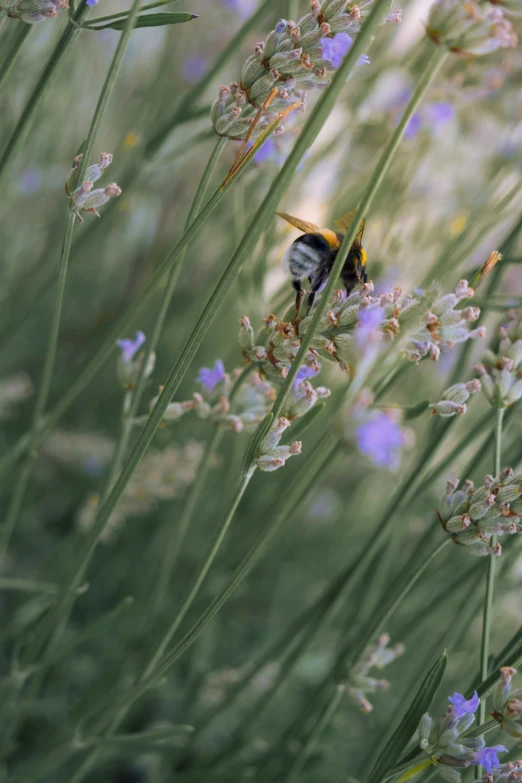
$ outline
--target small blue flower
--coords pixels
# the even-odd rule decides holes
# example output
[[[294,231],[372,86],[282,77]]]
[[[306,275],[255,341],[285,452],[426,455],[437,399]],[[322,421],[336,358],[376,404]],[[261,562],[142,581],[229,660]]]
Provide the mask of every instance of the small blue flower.
[[[260,164],[266,161],[270,160],[275,161],[280,153],[274,141],[272,136],[265,141],[257,152],[254,156],[255,161]]]
[[[452,711],[455,717],[459,718],[469,713],[474,714],[478,708],[480,701],[476,690],[470,700],[466,700],[462,694],[455,692],[452,697],[449,697],[449,701],[453,706]]]
[[[294,381],[293,386],[295,388],[301,383],[309,378],[316,376],[321,368],[315,369],[306,365],[302,365],[298,371]]]
[[[225,376],[225,371],[223,362],[218,359],[216,361],[213,369],[209,368],[201,368],[197,379],[209,393],[213,391],[216,386],[224,380]]]
[[[122,358],[125,364],[130,363],[139,349],[144,343],[146,338],[144,332],[137,330],[135,340],[127,339],[128,338],[117,341],[117,345],[122,349]]]
[[[333,68],[338,68],[342,62],[343,59],[350,49],[353,43],[353,39],[346,33],[338,33],[332,38],[323,38],[321,42],[322,52],[322,59],[331,62]]]
[[[507,752],[507,748],[502,745],[498,745],[490,748],[486,747],[477,751],[474,758],[474,762],[484,767],[489,775],[491,773],[493,768],[499,767],[500,763],[497,756],[497,752]]]
[[[332,38],[323,38],[321,42],[322,52],[321,57],[332,64],[333,68],[338,68],[342,62],[343,59],[349,51],[353,43],[353,39],[346,33],[338,33]],[[358,66],[371,63],[367,55],[362,55],[357,62]]]
[[[86,0],[86,4],[91,7],[97,4],[98,2],[98,0]]]
[[[426,119],[427,117],[435,127],[443,125],[453,120],[456,114],[455,107],[450,103],[441,101],[430,103],[425,108]]]
[[[359,319],[358,326],[355,333],[356,344],[360,350],[364,349],[372,338],[372,337],[379,328],[385,316],[384,308],[378,306],[376,307],[369,307],[364,309],[359,312]]]
[[[411,139],[416,137],[421,130],[427,130],[433,135],[437,129],[452,121],[455,117],[455,108],[451,103],[440,101],[427,104],[418,111],[413,114],[405,130],[404,134],[405,138]],[[411,96],[411,90],[406,90],[401,96],[398,102],[398,106],[404,106],[409,100]],[[398,124],[399,118],[396,119]]]
[[[409,139],[415,138],[418,134],[422,128],[423,124],[422,118],[418,112],[415,112],[410,119],[405,129],[404,134],[404,138]]]
[[[399,451],[406,445],[406,438],[397,421],[385,412],[378,412],[368,421],[362,424],[357,428],[356,435],[359,451],[370,458],[375,465],[395,470],[399,464]]]

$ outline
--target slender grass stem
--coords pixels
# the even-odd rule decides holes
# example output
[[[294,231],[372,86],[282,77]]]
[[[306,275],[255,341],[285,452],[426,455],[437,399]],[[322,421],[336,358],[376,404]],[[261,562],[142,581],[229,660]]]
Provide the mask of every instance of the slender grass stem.
[[[180,255],[177,265],[172,268],[166,287],[161,305],[156,318],[151,336],[147,344],[138,375],[128,408],[122,422],[122,429],[117,444],[115,456],[112,462],[105,490],[102,495],[101,507],[108,497],[121,470],[133,428],[133,420],[136,415],[144,393],[147,379],[146,372],[150,356],[154,353],[162,331],[177,283],[183,267],[186,253],[186,248]],[[199,213],[209,182],[225,145],[226,139],[219,138],[202,175],[187,220],[185,230],[187,230]]]
[[[495,583],[496,557],[490,556],[487,563],[486,589],[484,603],[480,659],[480,672],[482,680],[486,680],[489,674],[489,648],[493,611],[493,606]],[[497,478],[501,472],[502,448],[502,428],[505,409],[501,408],[496,411],[496,416],[494,446],[494,474]],[[484,723],[486,716],[487,707],[485,698],[480,701],[478,717],[479,723]],[[496,543],[496,536],[492,536],[490,544],[493,548]],[[482,768],[477,766],[477,776],[482,777]]]
[[[48,399],[55,362],[69,259],[73,233],[76,216],[68,206],[67,211],[63,244],[59,267],[56,294],[44,362],[42,377],[34,409],[32,421],[32,428],[28,453],[16,479],[5,522],[2,528],[0,536],[0,565],[3,561],[7,550],[22,507],[23,502],[37,454],[36,448],[39,436],[42,420]]]
[[[0,159],[0,182],[23,144],[30,129],[40,103],[52,83],[54,77],[65,56],[81,32],[79,25],[83,22],[90,10],[89,6],[82,0],[77,11],[67,25],[59,39],[41,76],[29,98],[27,103]]]
[[[432,547],[420,564],[404,583],[399,583],[383,609],[377,614],[375,619],[358,639],[351,652],[347,667],[343,662],[343,668],[351,668],[357,663],[370,643],[379,635],[390,618],[402,603],[432,560],[450,543],[450,538],[444,538],[436,547]],[[316,746],[319,738],[324,732],[333,718],[341,702],[338,684],[327,706],[313,730],[309,738],[296,759],[287,779],[287,783],[294,783],[302,770],[310,754]]]
[[[0,65],[0,90],[7,79],[15,63],[24,42],[32,28],[32,25],[18,21],[12,39],[9,43],[4,57]],[[2,18],[0,15],[0,24]]]
[[[29,454],[18,475],[4,525],[0,537],[0,564],[2,563],[19,516],[37,454],[36,448],[41,436],[43,419],[47,405],[55,363],[70,253],[76,218],[75,214],[68,205],[67,211],[63,243],[58,276],[57,289],[44,363],[42,378],[34,410],[29,445]],[[110,98],[139,9],[139,0],[134,0],[132,8],[120,38],[103,86],[99,98],[91,123],[78,173],[77,182],[83,182],[97,133]]]
[[[299,779],[301,773],[307,760],[318,744],[325,730],[326,730],[340,705],[345,693],[345,686],[342,684],[338,684],[335,689],[333,694],[311,734],[306,744],[298,755],[286,779],[287,783],[296,783]]]
[[[91,19],[83,27],[90,27],[99,23],[123,18],[127,15],[128,11],[121,11],[121,12]],[[158,0],[155,2],[149,3],[139,8],[139,13],[166,5],[173,5],[181,0]]]
[[[188,491],[179,519],[175,523],[171,523],[172,531],[167,543],[156,586],[154,602],[157,611],[160,607],[167,591],[178,555],[198,502],[204,494],[204,489],[213,458],[218,449],[224,434],[223,427],[215,426],[213,433],[207,443],[202,460],[198,467],[198,473],[196,479]],[[250,365],[245,368],[237,379],[232,388],[229,399],[231,403],[244,382],[253,370],[254,366]]]
[[[238,483],[227,513],[210,550],[200,568],[190,591],[172,623],[153,654],[140,679],[139,684],[148,680],[154,672],[165,653],[170,642],[186,615],[195,600],[226,535],[238,506],[252,475],[245,475]],[[99,752],[97,748],[84,762],[73,777],[70,783],[80,783],[97,760]],[[112,722],[108,731],[104,736],[105,740],[114,733],[128,711],[128,706],[123,706]]]

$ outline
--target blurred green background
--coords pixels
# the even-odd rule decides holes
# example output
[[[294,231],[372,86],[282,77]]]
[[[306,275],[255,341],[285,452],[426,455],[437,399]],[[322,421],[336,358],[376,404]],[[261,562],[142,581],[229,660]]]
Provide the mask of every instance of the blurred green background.
[[[277,3],[156,150],[150,145],[257,5],[255,0],[188,0],[182,7],[200,17],[187,25],[134,31],[95,149],[115,154],[108,181],[119,182],[124,194],[76,228],[50,406],[60,398],[182,233],[190,201],[215,142],[208,112],[220,86],[238,78],[243,60],[282,16],[307,13],[307,2]],[[415,117],[368,216],[365,237],[369,275],[380,293],[400,286],[408,292],[430,281],[435,263],[444,291],[472,274],[519,222],[522,131],[520,116],[520,50],[509,50],[469,63],[457,58],[448,61]],[[190,465],[211,432],[209,423],[188,416],[157,434],[153,446],[167,474],[165,499],[150,498],[140,513],[131,512],[99,548],[87,576],[89,587],[77,602],[65,642],[132,595],[134,603],[54,665],[40,699],[23,702],[23,720],[9,749],[7,771],[40,761],[70,735],[82,715],[114,688],[137,674],[166,625],[180,605],[230,498],[249,436],[226,433],[181,551],[166,602],[153,617],[148,607],[161,560],[195,470]],[[164,722],[196,725],[205,708],[222,703],[231,687],[290,624],[379,533],[379,524],[394,490],[415,478],[418,460],[438,424],[425,416],[412,422],[417,444],[405,455],[399,477],[374,467],[350,443],[316,484],[272,548],[166,680],[136,705],[123,726],[125,732],[145,731]],[[255,780],[268,761],[267,780],[285,780],[285,771],[312,724],[298,721],[350,632],[375,611],[419,542],[438,533],[434,513],[448,477],[482,479],[492,468],[492,448],[483,447],[493,423],[482,424],[488,405],[478,393],[465,417],[453,423],[441,447],[432,442],[433,464],[456,448],[456,457],[397,512],[393,535],[374,561],[370,591],[364,582],[344,596],[336,612],[291,669],[281,652],[238,702],[223,710],[187,751],[182,745],[152,751],[133,748],[106,757],[89,779],[97,782]],[[2,189],[0,204],[0,451],[4,454],[29,427],[46,344],[66,206],[63,187],[74,157],[86,133],[119,33],[84,31],[66,57]],[[391,690],[373,695],[374,711],[366,716],[346,700],[303,774],[302,781],[344,781],[365,776],[392,719],[410,699],[425,669],[446,646],[451,659],[439,707],[453,688],[465,692],[477,674],[484,564],[453,547],[430,567],[387,628],[393,643],[404,642],[407,651],[385,672]],[[279,208],[322,226],[354,207],[397,120],[424,57],[423,25],[427,3],[405,2],[402,25],[385,25],[368,53],[372,63],[359,67]],[[62,583],[85,534],[82,525],[90,499],[100,491],[119,430],[122,391],[117,380],[115,355],[43,444],[2,576]],[[230,190],[190,248],[160,341],[146,403],[166,378],[216,282],[292,144],[305,118],[300,113]],[[223,306],[176,398],[188,399],[197,388],[197,370],[221,358],[229,372],[242,363],[237,337],[239,316],[248,315],[256,329],[270,311],[282,317],[292,294],[280,260],[295,233],[275,217]],[[239,508],[230,533],[182,630],[207,606],[277,507],[300,468],[300,456],[275,474],[256,474]],[[5,144],[66,20],[62,14],[33,27],[0,98],[0,145]],[[404,406],[436,398],[449,382],[457,356],[467,350],[459,381],[468,381],[485,344],[477,340],[468,348],[457,348],[434,363],[409,366],[385,401]],[[0,590],[2,687],[10,688],[17,640],[44,611],[50,596]],[[521,565],[514,544],[503,557],[492,647],[497,654],[520,620]],[[519,304],[522,279],[521,251],[515,241],[500,269],[495,294],[485,298],[490,340],[507,306]],[[520,413],[514,409],[505,436],[505,464],[520,465]],[[303,439],[303,452],[308,454],[335,412],[328,408]],[[36,779],[69,781],[78,760],[65,761]],[[239,144],[229,142],[211,187],[219,185],[233,161]],[[347,382],[336,366],[328,365],[320,380],[336,392]],[[150,334],[162,291],[134,327]],[[92,16],[120,11],[125,4],[101,0]],[[5,514],[13,479],[3,479],[0,514]],[[0,32],[0,51],[8,44],[15,21],[7,20]],[[281,666],[285,682],[267,699]],[[466,449],[458,446],[473,431],[479,436]]]

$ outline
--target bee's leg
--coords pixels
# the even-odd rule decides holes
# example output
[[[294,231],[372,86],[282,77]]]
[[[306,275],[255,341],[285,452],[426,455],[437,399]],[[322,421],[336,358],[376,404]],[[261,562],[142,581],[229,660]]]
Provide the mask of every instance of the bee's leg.
[[[325,269],[320,271],[318,275],[314,278],[309,278],[311,287],[307,302],[308,310],[310,310],[314,303],[316,294],[322,286],[328,276],[328,270]]]
[[[305,293],[302,289],[300,280],[295,278],[292,282],[296,293],[295,309],[296,313],[293,322],[292,321],[296,335],[299,335],[299,327],[301,319],[301,308]]]

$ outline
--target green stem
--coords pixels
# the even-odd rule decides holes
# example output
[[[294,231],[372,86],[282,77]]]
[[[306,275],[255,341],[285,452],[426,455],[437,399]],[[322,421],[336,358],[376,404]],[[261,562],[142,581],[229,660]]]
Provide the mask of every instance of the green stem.
[[[53,311],[50,330],[48,338],[42,377],[34,409],[28,455],[17,477],[8,509],[5,522],[0,535],[0,564],[2,563],[9,545],[13,531],[19,516],[25,494],[37,455],[36,448],[39,437],[42,419],[47,404],[55,362],[69,258],[76,215],[67,207],[67,212],[64,236],[59,268],[56,295]]]
[[[487,679],[489,674],[489,647],[493,610],[493,605],[495,582],[496,556],[489,556],[487,565],[486,589],[483,614],[480,660],[480,673],[483,681]],[[505,408],[497,409],[496,416],[494,447],[494,474],[497,479],[501,471],[502,429],[503,418]],[[479,723],[484,723],[486,716],[486,698],[480,701],[478,716]],[[493,548],[496,543],[496,536],[492,536],[490,544]],[[482,777],[482,768],[477,766],[477,776]]]
[[[14,34],[0,66],[0,91],[14,65],[19,54],[22,46],[33,26],[20,21],[16,25]]]
[[[32,124],[40,102],[49,88],[60,64],[81,31],[78,26],[86,17],[90,9],[83,0],[74,16],[71,20],[70,20],[57,43],[41,76],[29,98],[27,103],[0,160],[0,180],[6,173],[13,159],[23,144]]]
[[[220,445],[224,432],[222,427],[216,425],[207,445],[201,462],[198,467],[198,473],[195,481],[190,488],[186,497],[179,520],[171,524],[172,532],[165,550],[165,555],[161,565],[155,592],[155,602],[156,610],[160,607],[172,577],[172,572],[185,536],[189,526],[198,501],[204,493],[204,488],[213,457]],[[232,387],[229,399],[231,404],[243,383],[254,369],[254,365],[247,365],[239,376]]]
[[[149,679],[162,659],[171,640],[199,592],[202,585],[228,531],[236,510],[250,480],[251,476],[244,476],[238,484],[224,521],[204,562],[200,568],[192,587],[176,617],[153,654],[138,682],[138,686]],[[73,777],[70,783],[80,783],[96,761],[100,750],[95,750],[87,758]],[[104,739],[110,737],[116,730],[127,713],[130,704],[122,707],[110,725],[109,729],[104,735]]]
[[[0,536],[0,564],[2,563],[21,509],[32,471],[33,465],[37,455],[36,448],[41,436],[42,425],[49,394],[55,362],[69,259],[76,217],[69,206],[67,212],[63,246],[60,263],[56,296],[44,364],[42,379],[35,406],[29,444],[29,453],[16,481],[6,520]],[[138,12],[139,0],[133,0],[132,8],[120,38],[100,95],[91,123],[77,177],[78,184],[83,181],[97,133],[113,89]]]
[[[3,577],[0,580],[0,590],[9,590],[23,592],[32,592],[48,594],[56,594],[58,591],[58,585],[51,583],[32,580]]]
[[[297,783],[299,777],[308,758],[317,746],[324,732],[335,715],[345,693],[345,686],[342,684],[338,684],[330,700],[324,710],[319,720],[313,730],[308,740],[298,755],[286,779],[287,783]]]
[[[353,220],[341,244],[324,290],[318,303],[314,309],[311,322],[302,338],[300,347],[272,409],[275,419],[281,414],[288,393],[305,358],[321,320],[329,305],[330,299],[362,220],[368,211],[390,165],[408,124],[411,118],[446,57],[446,52],[436,48],[427,62],[401,118],[372,174]]]

